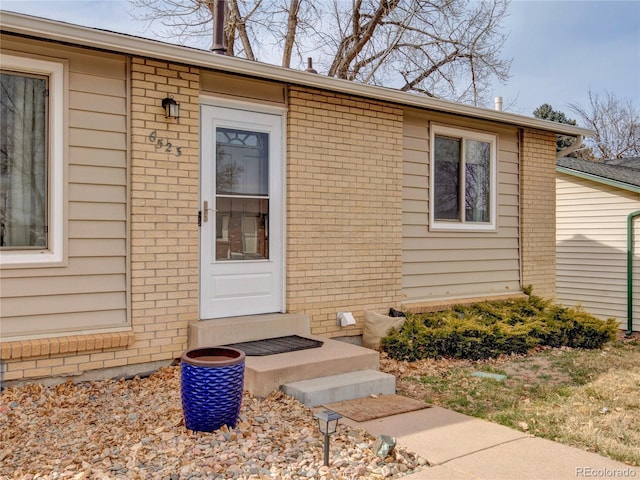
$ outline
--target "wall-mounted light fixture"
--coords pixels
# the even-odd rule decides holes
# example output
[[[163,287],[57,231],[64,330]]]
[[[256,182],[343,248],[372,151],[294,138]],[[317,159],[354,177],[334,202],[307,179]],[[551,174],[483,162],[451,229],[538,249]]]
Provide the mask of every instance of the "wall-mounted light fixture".
[[[180,116],[180,104],[171,97],[167,96],[167,97],[163,99],[161,104],[165,112],[165,118],[173,118],[178,119]]]
[[[318,422],[319,431],[324,435],[324,465],[329,466],[329,436],[336,432],[339,419],[343,417],[339,414],[330,410],[326,410],[318,412],[314,415]]]

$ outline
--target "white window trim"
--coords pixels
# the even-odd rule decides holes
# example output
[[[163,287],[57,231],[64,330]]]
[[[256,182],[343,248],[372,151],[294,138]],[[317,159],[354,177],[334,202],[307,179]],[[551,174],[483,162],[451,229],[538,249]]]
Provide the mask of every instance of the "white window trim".
[[[429,180],[429,229],[433,231],[497,231],[497,164],[497,135],[458,128],[439,125],[435,124],[430,124],[430,157]],[[476,140],[490,143],[490,222],[482,222],[439,221],[434,218],[435,202],[434,193],[435,163],[434,159],[435,155],[435,135],[440,135],[463,139]]]
[[[0,66],[4,69],[13,70],[19,73],[46,75],[49,79],[48,86],[49,92],[48,147],[47,165],[48,179],[48,244],[46,249],[38,250],[4,250],[0,252],[0,267],[34,267],[63,265],[64,259],[64,126],[64,64],[62,63],[12,55],[0,54]]]

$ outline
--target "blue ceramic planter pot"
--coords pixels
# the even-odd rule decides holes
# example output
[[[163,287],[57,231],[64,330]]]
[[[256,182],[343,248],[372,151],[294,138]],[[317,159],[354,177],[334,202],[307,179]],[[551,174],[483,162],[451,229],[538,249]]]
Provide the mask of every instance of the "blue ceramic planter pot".
[[[181,360],[181,392],[183,412],[186,426],[190,430],[210,432],[226,425],[232,427],[236,425],[241,405],[244,383],[245,353],[239,350],[227,347],[206,347],[189,350],[183,354]]]

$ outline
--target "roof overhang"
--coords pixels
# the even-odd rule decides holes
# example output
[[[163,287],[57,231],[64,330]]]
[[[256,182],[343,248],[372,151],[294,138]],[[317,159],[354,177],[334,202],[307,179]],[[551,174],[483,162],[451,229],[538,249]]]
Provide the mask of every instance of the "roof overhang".
[[[2,11],[0,17],[0,28],[3,32],[113,52],[145,57],[237,74],[364,97],[416,108],[426,109],[547,131],[568,136],[590,136],[594,133],[588,129],[525,116],[416,95],[389,88],[374,86],[281,67],[212,53],[211,51],[176,45],[149,39],[61,22],[12,12]]]
[[[640,193],[640,187],[620,181],[611,179],[597,175],[557,165],[556,168],[556,172],[565,174],[602,184],[626,190],[637,193]]]

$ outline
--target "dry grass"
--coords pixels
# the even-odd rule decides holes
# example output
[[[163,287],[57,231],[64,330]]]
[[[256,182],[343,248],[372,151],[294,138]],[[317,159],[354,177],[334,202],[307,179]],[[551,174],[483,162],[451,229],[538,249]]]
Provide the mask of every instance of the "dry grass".
[[[634,465],[640,465],[640,339],[615,341],[601,350],[545,349],[526,356],[508,356],[485,361],[449,360],[426,360],[409,363],[383,358],[381,368],[397,376],[399,393],[514,428],[528,431],[532,434],[591,451]],[[502,381],[470,376],[475,370],[503,374],[508,377]]]
[[[579,446],[634,465],[640,465],[640,366],[630,371],[613,371],[603,374],[595,380],[585,385],[568,388],[565,396],[561,396],[552,401],[530,403],[522,409],[522,414],[531,419],[534,424],[533,433],[555,439],[568,444]]]

